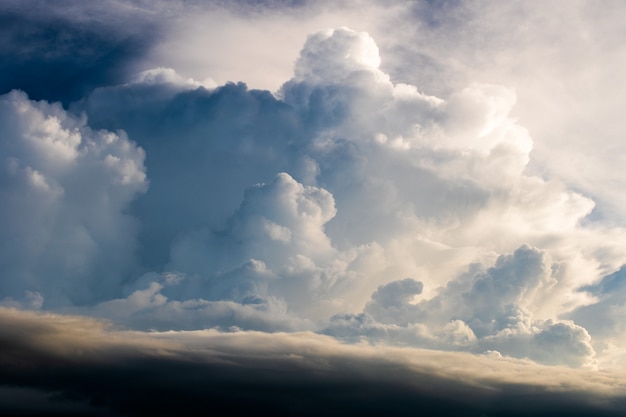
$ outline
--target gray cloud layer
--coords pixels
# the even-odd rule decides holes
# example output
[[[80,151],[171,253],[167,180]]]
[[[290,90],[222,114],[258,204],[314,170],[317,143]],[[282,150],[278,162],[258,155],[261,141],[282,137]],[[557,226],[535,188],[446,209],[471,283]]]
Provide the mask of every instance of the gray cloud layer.
[[[428,416],[472,416],[487,415],[510,416],[547,416],[556,413],[572,416],[618,416],[626,410],[623,377],[617,374],[542,367],[531,363],[484,356],[399,348],[342,345],[330,338],[309,333],[273,334],[254,332],[220,333],[212,331],[149,333],[116,331],[92,319],[0,309],[0,341],[2,345],[0,378],[2,382],[0,410],[5,415],[58,415],[131,416],[152,414],[167,415],[185,410],[186,415],[234,415],[262,410],[277,415],[412,415],[417,411]]]

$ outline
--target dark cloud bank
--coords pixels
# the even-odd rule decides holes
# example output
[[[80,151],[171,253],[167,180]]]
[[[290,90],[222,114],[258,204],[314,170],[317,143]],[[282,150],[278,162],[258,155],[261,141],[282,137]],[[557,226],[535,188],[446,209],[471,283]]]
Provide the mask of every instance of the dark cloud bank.
[[[214,331],[148,333],[116,331],[92,319],[1,309],[0,316],[1,369],[0,412],[7,416],[56,415],[131,416],[156,415],[246,415],[256,413],[275,415],[330,416],[354,415],[443,416],[620,416],[626,409],[623,380],[612,374],[589,374],[571,369],[542,367],[531,363],[463,354],[363,345],[343,345],[330,338],[309,333],[271,334],[256,332],[221,333]]]
[[[13,89],[25,90],[32,99],[40,100],[61,101],[66,104],[82,97],[94,88],[123,82],[131,70],[159,39],[160,33],[158,24],[149,10],[137,8],[132,2],[123,5],[112,1],[92,2],[78,2],[70,0],[47,1],[37,0],[18,1],[6,0],[0,6],[0,93],[6,93]]]

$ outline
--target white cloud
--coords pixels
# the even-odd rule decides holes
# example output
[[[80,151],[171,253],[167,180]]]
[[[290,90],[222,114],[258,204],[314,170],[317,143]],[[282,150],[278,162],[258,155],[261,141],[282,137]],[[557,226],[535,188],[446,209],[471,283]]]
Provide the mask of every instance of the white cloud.
[[[357,335],[350,325],[394,343],[479,351],[484,340],[492,341],[483,349],[559,364],[555,355],[535,355],[532,348],[513,350],[514,337],[535,348],[547,340],[562,343],[552,332],[570,331],[573,353],[562,361],[574,365],[590,363],[593,354],[582,328],[558,320],[559,316],[594,300],[577,289],[617,269],[626,259],[619,247],[625,231],[586,221],[595,203],[558,180],[535,176],[527,170],[533,145],[529,132],[510,115],[517,97],[511,88],[477,82],[444,98],[427,95],[413,85],[393,82],[384,69],[376,44],[367,33],[341,28],[310,35],[297,61],[294,77],[281,86],[278,99],[266,91],[249,90],[242,83],[213,87],[164,68],[145,71],[130,83],[98,89],[71,107],[73,113],[86,112],[92,129],[123,130],[146,151],[150,188],[129,204],[146,184],[141,164],[124,153],[103,156],[101,163],[118,177],[98,177],[101,184],[129,190],[115,207],[117,227],[133,217],[140,223],[139,260],[142,271],[176,271],[186,275],[179,285],[163,286],[158,279],[137,278],[141,272],[99,281],[110,290],[97,315],[130,310],[129,327],[176,328],[175,316],[188,328],[205,325],[239,326],[252,329],[323,328],[332,316],[327,333]],[[68,129],[64,137],[39,144],[61,169],[78,158],[82,136]],[[24,171],[31,186],[45,191],[52,200],[60,198],[67,188],[36,166]],[[82,126],[85,132],[125,144],[128,153],[140,152],[122,136],[88,130],[85,120],[56,109],[58,113]],[[136,229],[124,227],[126,246],[116,241],[115,250],[131,262]],[[41,290],[27,283],[10,297],[19,298],[24,290]],[[85,268],[91,271],[99,263],[88,258]],[[405,295],[416,296],[424,287],[419,304]],[[15,171],[14,159],[6,166]],[[107,218],[96,210],[89,214]]]
[[[344,84],[355,72],[366,71],[378,74],[385,78],[384,74],[377,71],[380,61],[378,46],[368,34],[363,32],[359,33],[347,28],[330,29],[310,35],[306,41],[299,58],[296,62],[293,80],[297,82],[321,83],[328,84],[335,83]]]
[[[471,84],[446,100],[421,93],[414,85],[394,84],[380,68],[377,48],[369,35],[342,28],[310,36],[296,64],[295,76],[281,87],[282,100],[232,84],[210,90],[193,88],[195,81],[176,84],[139,79],[134,84],[97,90],[76,109],[84,108],[96,126],[125,130],[147,150],[151,189],[138,200],[135,213],[143,222],[142,246],[156,267],[187,273],[187,279],[179,286],[164,289],[166,295],[180,301],[191,298],[240,302],[247,297],[278,297],[291,315],[316,321],[319,325],[335,314],[356,318],[376,288],[406,275],[424,283],[423,300],[436,299],[446,305],[461,294],[444,288],[473,262],[492,265],[500,255],[510,253],[527,244],[537,247],[540,261],[525,258],[514,262],[529,269],[527,275],[511,273],[500,279],[490,275],[482,281],[469,272],[467,282],[485,283],[482,289],[465,288],[465,315],[439,314],[441,331],[428,328],[431,322],[415,327],[422,320],[434,320],[413,304],[403,303],[388,314],[371,303],[369,312],[388,325],[411,327],[418,340],[396,328],[393,338],[440,346],[440,340],[449,340],[448,346],[468,346],[478,339],[524,324],[526,335],[538,333],[541,323],[593,300],[576,290],[618,267],[625,259],[617,249],[624,231],[580,224],[593,208],[593,202],[557,180],[538,177],[526,172],[533,143],[528,132],[510,115],[517,96],[510,89],[488,84]],[[156,70],[167,79],[180,79],[170,71]],[[481,313],[471,300],[486,299]],[[490,322],[510,316],[513,324]],[[484,291],[497,292],[502,298],[489,298]],[[500,293],[508,284],[514,293]]]
[[[160,85],[165,84],[165,85],[170,84],[175,86],[179,89],[195,89],[199,87],[210,89],[217,87],[217,84],[209,78],[205,79],[203,82],[199,82],[191,78],[185,78],[179,75],[174,69],[160,67],[143,71],[137,74],[132,81],[133,84]]]
[[[404,12],[388,22],[384,31],[377,29],[376,39],[381,41],[381,51],[387,63],[386,71],[395,79],[417,84],[424,89],[447,97],[455,91],[471,83],[497,83],[514,87],[518,98],[513,114],[531,133],[535,141],[531,170],[543,176],[561,179],[590,196],[598,203],[597,216],[624,226],[624,195],[619,190],[624,189],[618,168],[624,165],[621,139],[626,131],[618,109],[625,98],[618,70],[626,60],[626,48],[617,41],[625,32],[624,17],[626,10],[620,2],[607,2],[600,6],[587,0],[555,1],[539,5],[518,1],[495,4],[480,1],[452,2],[435,6],[426,1],[409,3]]]
[[[328,28],[347,26],[363,31],[381,26],[380,34],[385,33],[380,22],[384,16],[390,21],[405,8],[400,4],[389,4],[381,5],[370,3],[336,2],[319,1],[279,5],[282,7],[272,7],[266,2],[259,4],[248,4],[244,2],[197,5],[172,11],[170,2],[158,4],[155,9],[166,9],[165,15],[176,17],[166,21],[164,41],[159,42],[142,64],[146,68],[165,65],[200,80],[209,75],[220,84],[245,80],[251,87],[276,91],[284,81],[292,75],[294,61],[303,43],[309,34]]]
[[[268,286],[273,287],[271,293],[281,294],[280,274],[284,270],[287,275],[298,275],[299,271],[315,268],[316,263],[327,265],[335,259],[336,253],[322,227],[335,215],[334,199],[326,190],[310,186],[304,186],[285,173],[279,173],[271,183],[258,185],[247,190],[240,207],[227,222],[224,229],[195,231],[186,236],[182,236],[172,247],[171,258],[168,268],[192,275],[211,298],[241,300],[248,296],[265,296],[268,292]],[[329,284],[317,280],[312,276],[300,283],[309,293],[318,291]]]
[[[0,285],[3,294],[17,299],[37,293],[44,298],[48,307],[69,302],[86,303],[114,296],[132,267],[137,227],[136,220],[127,214],[128,207],[135,195],[145,190],[147,183],[143,165],[144,153],[122,133],[90,130],[84,117],[76,117],[64,111],[60,105],[31,101],[22,93],[15,91],[0,97],[1,140],[0,145],[2,193],[0,236],[5,245],[0,253],[0,261],[3,278]]]
[[[0,343],[0,415],[27,415],[46,411],[79,415],[177,414],[183,407],[190,416],[228,407],[230,415],[271,408],[275,414],[404,415],[420,410],[429,415],[543,415],[557,409],[568,415],[624,415],[626,223],[623,178],[622,66],[625,7],[617,4],[557,0],[541,7],[521,2],[368,2],[359,0],[300,2],[238,0],[234,2],[105,1],[94,7],[68,0],[62,17],[53,6],[28,10],[30,2],[0,6],[1,12],[16,17],[0,49],[29,57],[21,67],[8,64],[7,88],[16,79],[36,97],[59,97],[61,104],[32,100],[17,90],[0,98]],[[146,391],[169,395],[146,398]]]
[[[584,328],[569,321],[556,322],[535,317],[532,312],[535,299],[540,292],[549,292],[559,278],[553,275],[556,270],[543,253],[535,249],[525,246],[518,249],[511,255],[500,256],[492,267],[487,268],[477,264],[471,266],[470,270],[451,281],[433,298],[418,301],[413,298],[422,292],[422,283],[409,278],[392,282],[378,288],[372,295],[371,300],[360,315],[335,315],[324,333],[352,341],[364,338],[373,342],[384,341],[396,344],[408,344],[448,350],[466,349],[474,352],[497,351],[513,357],[528,358],[544,363],[574,366],[595,366],[595,352],[589,334]]]
[[[141,278],[145,286],[140,285],[126,297],[105,301],[89,307],[76,307],[62,309],[66,313],[78,313],[95,317],[105,318],[123,327],[141,330],[158,330],[165,331],[174,329],[185,330],[216,328],[227,331],[237,329],[266,331],[270,332],[303,330],[312,328],[313,324],[305,319],[300,319],[288,313],[284,300],[271,296],[258,296],[253,290],[252,295],[246,295],[246,289],[240,276],[238,284],[230,284],[226,293],[218,294],[223,297],[217,299],[189,298],[182,300],[171,299],[162,293],[165,288],[185,285],[183,274],[171,274],[149,274]],[[244,267],[251,269],[257,266],[252,262]]]

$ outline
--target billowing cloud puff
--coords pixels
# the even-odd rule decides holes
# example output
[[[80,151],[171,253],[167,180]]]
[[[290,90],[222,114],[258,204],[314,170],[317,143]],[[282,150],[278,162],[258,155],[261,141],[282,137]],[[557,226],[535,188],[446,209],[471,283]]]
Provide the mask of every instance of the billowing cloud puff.
[[[172,247],[170,269],[194,275],[203,289],[201,293],[215,299],[230,299],[239,301],[249,296],[268,296],[268,285],[274,286],[279,295],[282,285],[271,281],[281,280],[279,274],[285,270],[283,275],[296,275],[294,270],[318,263],[327,264],[335,258],[336,253],[322,227],[335,215],[334,199],[326,190],[310,186],[304,186],[285,173],[279,173],[271,184],[261,184],[247,190],[241,206],[228,221],[225,229],[196,231],[178,240]],[[322,282],[299,282],[309,294],[326,284]]]
[[[279,173],[270,184],[261,184],[247,190],[241,206],[228,221],[225,229],[212,232],[211,236],[207,236],[206,249],[198,261],[204,264],[201,268],[206,273],[230,269],[242,262],[254,257],[259,258],[272,268],[281,267],[290,256],[304,255],[316,260],[328,258],[334,254],[328,238],[323,231],[324,226],[336,213],[333,196],[326,190],[310,186],[304,186],[285,173]],[[185,256],[190,252],[184,247],[189,244],[183,239],[173,247],[172,264],[173,269],[181,269],[194,261],[185,259],[179,260],[178,256]]]
[[[31,101],[22,93],[15,91],[0,97],[0,119],[1,197],[0,236],[4,244],[0,253],[1,295],[18,300],[25,296],[32,301],[34,294],[42,295],[44,305],[49,307],[71,303],[86,303],[119,295],[122,282],[127,279],[133,265],[133,253],[136,248],[137,221],[127,213],[130,201],[147,187],[147,182],[143,164],[144,152],[128,139],[123,132],[94,131],[86,125],[86,118],[70,115],[58,105]]]
[[[422,292],[422,283],[408,278],[379,287],[373,294],[363,313],[359,315],[337,315],[332,318],[326,333],[349,340],[360,337],[374,342],[384,340],[404,344],[416,344],[445,349],[467,349],[478,352],[497,351],[516,357],[527,358],[550,364],[566,364],[572,366],[593,365],[595,352],[590,343],[591,339],[585,328],[568,321],[558,322],[534,318],[532,311],[538,294],[548,291],[557,282],[553,274],[556,269],[541,251],[525,246],[518,249],[511,255],[500,256],[493,267],[486,268],[475,263],[470,270],[451,281],[434,298],[418,301],[413,298]]]
[[[299,81],[329,83],[343,83],[347,77],[352,76],[355,72],[366,71],[376,72],[380,64],[379,48],[374,41],[367,33],[354,31],[347,28],[329,29],[309,36],[300,55],[295,67],[294,81]]]
[[[257,185],[247,190],[240,206],[220,229],[199,229],[181,237],[173,244],[168,269],[185,273],[186,281],[177,289],[172,289],[171,293],[179,298],[197,294],[212,300],[229,300],[240,302],[274,296],[286,301],[291,313],[317,319],[328,317],[330,312],[345,307],[342,297],[359,286],[356,277],[363,277],[369,262],[361,259],[376,255],[381,250],[374,246],[363,246],[341,251],[334,247],[324,231],[324,225],[334,217],[336,210],[333,196],[322,188],[302,185],[286,173],[278,173],[271,183]]]
[[[416,321],[406,317],[411,314],[408,310],[413,309],[413,299],[422,292],[423,286],[422,282],[409,278],[397,281],[394,281],[390,283],[379,287],[371,296],[371,300],[366,307],[366,311],[371,314],[383,323],[407,324]]]
[[[86,111],[92,126],[114,130],[123,129],[149,154],[146,162],[150,183],[150,189],[136,200],[132,213],[142,221],[140,256],[144,264],[157,269],[168,261],[170,246],[177,235],[203,226],[220,227],[240,205],[244,190],[258,183],[271,181],[279,171],[292,172],[300,165],[298,155],[301,137],[298,121],[290,107],[277,100],[269,92],[249,91],[244,84],[229,84],[210,91],[203,87],[193,89],[170,82],[171,75],[152,77],[148,83],[144,77],[130,84],[96,90],[81,103],[75,105],[76,111]]]

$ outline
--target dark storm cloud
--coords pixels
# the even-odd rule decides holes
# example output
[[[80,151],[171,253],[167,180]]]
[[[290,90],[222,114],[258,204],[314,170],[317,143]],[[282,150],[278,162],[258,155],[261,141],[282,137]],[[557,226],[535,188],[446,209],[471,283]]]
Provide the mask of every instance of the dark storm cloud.
[[[342,345],[330,338],[309,333],[273,334],[253,332],[221,333],[214,331],[147,333],[113,331],[104,323],[76,316],[58,316],[0,308],[0,413],[5,416],[30,415],[77,415],[114,416],[167,415],[239,415],[259,413],[281,416],[407,415],[446,416],[546,416],[555,414],[571,416],[619,416],[626,410],[623,386],[618,375],[541,367],[526,362],[424,350]],[[506,372],[516,372],[517,382],[512,383]]]
[[[89,3],[65,0],[51,2],[36,0],[16,1],[10,0],[0,4],[0,95],[16,88],[27,92],[32,99],[68,102],[79,98],[95,87],[118,83],[124,80],[128,72],[159,39],[159,25],[147,11],[132,7],[132,3],[121,4],[111,1]]]

